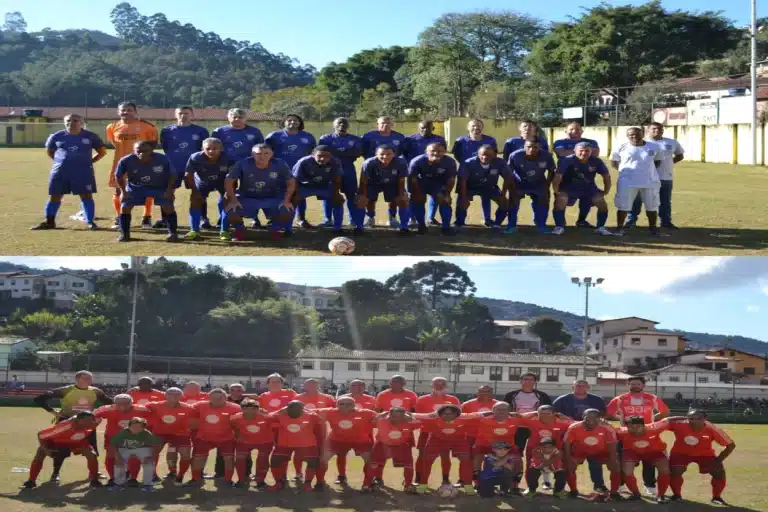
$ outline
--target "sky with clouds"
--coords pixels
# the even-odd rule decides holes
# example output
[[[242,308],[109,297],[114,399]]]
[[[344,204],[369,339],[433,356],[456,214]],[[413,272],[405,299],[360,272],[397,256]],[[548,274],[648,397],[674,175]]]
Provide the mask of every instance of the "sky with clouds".
[[[764,319],[768,309],[768,257],[612,257],[478,257],[442,257],[464,268],[477,286],[477,296],[526,302],[580,314],[584,313],[584,290],[571,283],[571,277],[603,277],[604,283],[590,292],[590,317],[603,319],[637,315],[659,321],[661,328],[675,328],[693,331],[747,336],[768,341],[768,332]],[[385,280],[407,266],[431,258],[406,256],[400,257],[183,257],[170,259],[185,261],[198,267],[216,263],[235,275],[251,274],[265,276],[277,281],[316,286],[337,286],[347,280],[362,278]],[[69,268],[74,269],[99,268],[117,269],[129,259],[124,257],[4,257],[3,260],[39,268]]]

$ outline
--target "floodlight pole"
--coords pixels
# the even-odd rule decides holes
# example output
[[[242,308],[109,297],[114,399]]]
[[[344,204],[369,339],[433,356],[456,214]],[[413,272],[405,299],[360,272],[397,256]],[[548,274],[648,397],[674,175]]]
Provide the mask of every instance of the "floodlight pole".
[[[132,310],[128,358],[128,365],[126,375],[126,387],[128,390],[131,386],[132,380],[134,354],[135,336],[136,312],[137,305],[138,283],[138,278],[139,266],[132,257],[131,268],[134,274],[134,281],[132,303]]]
[[[583,359],[583,377],[585,381],[587,377],[587,369],[588,353],[587,348],[589,313],[589,292],[590,288],[595,287],[602,283],[605,279],[599,278],[594,279],[590,277],[586,277],[582,279],[575,277],[571,278],[572,283],[585,288],[585,308],[583,328],[582,338],[584,354]]]
[[[750,72],[751,78],[751,129],[752,151],[752,166],[757,165],[757,118],[758,114],[757,105],[757,97],[758,93],[757,80],[757,4],[756,0],[751,0],[751,68]]]

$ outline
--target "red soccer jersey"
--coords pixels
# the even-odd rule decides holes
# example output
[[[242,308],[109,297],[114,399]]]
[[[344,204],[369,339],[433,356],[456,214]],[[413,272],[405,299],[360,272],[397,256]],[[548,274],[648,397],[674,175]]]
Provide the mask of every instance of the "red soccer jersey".
[[[666,420],[661,421],[646,425],[645,431],[643,435],[638,436],[632,435],[625,426],[616,430],[617,439],[622,442],[623,449],[639,454],[665,452],[667,447],[666,443],[661,438],[661,434],[668,429],[669,424]]]
[[[336,401],[333,396],[321,393],[310,395],[306,393],[303,393],[296,396],[294,399],[300,401],[305,404],[305,409],[310,410],[334,407],[336,405]]]
[[[234,439],[234,432],[232,424],[232,417],[241,412],[240,406],[231,402],[227,402],[221,407],[212,407],[210,403],[206,402],[197,402],[192,406],[193,412],[193,417],[199,420],[195,435],[198,439],[212,443],[223,443]]]
[[[269,417],[274,419],[275,423],[278,427],[277,441],[277,445],[281,447],[300,448],[313,447],[318,446],[318,438],[319,428],[323,422],[316,414],[310,413],[304,413],[297,418],[292,418],[286,414],[282,413],[271,413]]]
[[[557,447],[562,447],[563,436],[572,422],[571,420],[562,418],[555,418],[553,423],[549,424],[545,424],[537,417],[524,418],[523,426],[531,430],[531,434],[527,443],[527,449],[532,450],[536,447],[545,439],[551,439]]]
[[[449,395],[436,396],[432,394],[429,394],[418,397],[415,407],[415,413],[431,413],[436,411],[443,405],[453,405],[460,406],[461,404],[460,400],[455,396]]]
[[[245,418],[242,412],[233,416],[231,420],[233,426],[237,433],[237,438],[240,443],[252,445],[259,445],[270,444],[274,442],[274,420],[266,415],[258,415],[252,419]]]
[[[379,393],[376,398],[376,409],[380,409],[383,411],[388,411],[395,407],[399,407],[403,408],[408,412],[413,411],[415,407],[418,397],[414,392],[405,389],[398,393],[394,393],[390,388]]]
[[[183,395],[180,399],[181,402],[186,403],[193,405],[196,403],[206,401],[208,400],[209,394],[201,392],[195,395]]]
[[[363,409],[376,410],[376,397],[367,394],[363,394],[358,396],[354,396],[351,394],[346,394],[342,397],[350,397],[354,399],[356,404],[358,408]]]
[[[149,409],[143,406],[134,405],[126,412],[119,410],[115,404],[100,407],[94,411],[94,415],[99,418],[106,420],[105,438],[110,438],[128,426],[130,420],[135,417],[143,418],[147,420],[151,431],[153,426],[153,414]]]
[[[712,423],[706,422],[704,427],[701,430],[695,431],[688,422],[675,422],[669,424],[669,430],[675,434],[675,442],[670,452],[693,457],[704,456],[714,456],[715,452],[712,446],[713,442],[721,446],[725,447],[733,442],[727,433]]]
[[[421,423],[414,421],[410,422],[404,421],[395,425],[387,418],[381,418],[376,423],[377,432],[376,433],[376,441],[389,446],[399,446],[405,444],[413,443],[413,432],[421,427]]]
[[[38,434],[39,440],[50,442],[57,445],[69,446],[82,444],[87,437],[95,430],[97,425],[86,429],[80,428],[75,428],[73,420],[66,420],[41,430]]]
[[[472,433],[475,432],[479,419],[477,416],[463,415],[450,422],[447,422],[441,418],[418,418],[422,425],[422,429],[427,429],[430,435],[430,440],[433,437],[442,441],[453,441],[465,439]]]
[[[578,456],[592,456],[601,455],[606,453],[609,445],[617,442],[616,432],[612,427],[602,424],[598,424],[593,430],[586,430],[583,420],[572,424],[567,430],[564,437],[564,442],[572,444],[572,452]]]
[[[337,408],[327,408],[325,409],[319,409],[315,412],[328,422],[331,428],[329,439],[336,442],[353,444],[370,442],[373,430],[373,419],[378,415],[374,411],[366,409],[361,409],[353,411],[349,413],[341,413]]]
[[[289,389],[282,389],[277,392],[268,391],[260,395],[255,399],[258,401],[260,408],[270,413],[280,410],[297,397],[297,393],[293,390]]]
[[[180,402],[178,406],[172,407],[166,401],[150,402],[146,407],[153,413],[153,427],[152,431],[155,435],[162,436],[189,436],[191,433],[189,426],[189,420],[195,415],[191,405]]]
[[[621,423],[624,424],[627,418],[634,416],[642,416],[646,425],[654,422],[654,411],[661,413],[668,413],[669,409],[662,399],[650,393],[643,392],[638,394],[625,393],[612,399],[607,406],[606,413],[609,416],[617,415],[620,419]]]
[[[144,392],[140,391],[138,387],[134,387],[127,392],[128,395],[132,397],[134,404],[139,405],[145,406],[151,402],[160,402],[165,400],[165,396],[163,392],[154,389],[148,392]]]
[[[482,401],[477,398],[466,401],[461,406],[462,412],[467,413],[491,412],[493,408],[499,401],[495,399],[488,401]]]
[[[477,421],[476,426],[476,445],[483,446],[491,446],[498,441],[504,441],[508,443],[512,446],[515,446],[515,435],[518,428],[524,425],[522,418],[518,418],[508,417],[501,421],[497,421],[493,416],[483,418]]]

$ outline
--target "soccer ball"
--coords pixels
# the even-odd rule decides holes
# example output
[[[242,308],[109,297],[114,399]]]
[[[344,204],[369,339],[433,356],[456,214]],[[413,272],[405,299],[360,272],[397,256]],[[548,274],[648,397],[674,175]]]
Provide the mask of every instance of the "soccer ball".
[[[455,498],[458,494],[459,490],[455,487],[449,484],[444,484],[437,490],[437,494],[442,498],[450,499],[451,498]]]
[[[337,237],[330,241],[328,245],[329,250],[332,254],[337,255],[349,255],[353,253],[355,249],[355,243],[352,239],[345,237]]]

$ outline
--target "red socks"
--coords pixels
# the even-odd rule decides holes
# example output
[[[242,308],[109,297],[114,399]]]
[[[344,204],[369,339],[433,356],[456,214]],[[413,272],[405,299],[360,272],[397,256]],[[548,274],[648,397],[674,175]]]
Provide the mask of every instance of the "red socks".
[[[670,483],[670,474],[663,474],[659,473],[657,480],[658,496],[665,496],[666,492],[669,487]]]
[[[375,470],[368,465],[364,466],[364,476],[363,487],[372,487],[373,481],[375,474]]]
[[[417,484],[428,484],[434,462],[434,459],[428,459],[424,458],[420,471],[419,478]]]
[[[460,478],[464,485],[468,485],[472,482],[473,476],[473,466],[471,460],[467,459],[468,460],[459,460],[459,472]]]
[[[245,482],[247,478],[246,475],[246,459],[242,459],[238,458],[235,464],[239,482]]]
[[[33,460],[30,467],[29,480],[36,481],[40,472],[41,472],[43,465],[42,461]]]
[[[566,480],[570,490],[573,491],[577,491],[577,482],[576,473],[574,472],[567,472],[566,476]]]
[[[684,479],[682,475],[678,476],[672,475],[670,478],[670,486],[672,490],[673,495],[681,496],[682,487],[683,485]]]
[[[114,478],[115,458],[108,456],[107,456],[104,461],[105,469],[108,475],[110,480],[114,480]]]
[[[635,495],[639,495],[640,493],[638,486],[636,477],[632,474],[628,475],[624,475],[624,481],[628,489]],[[613,483],[612,486],[613,488]]]
[[[288,465],[288,461],[287,460],[278,464],[273,461],[271,468],[274,479],[275,479],[276,483],[281,483],[286,477]]]
[[[186,459],[182,458],[179,462],[179,470],[177,474],[177,478],[182,480],[184,476],[188,470],[191,464],[191,459]]]
[[[201,469],[195,469],[193,468],[191,474],[192,472],[192,479],[197,481],[198,480],[202,480],[203,476],[203,470]]]
[[[347,459],[346,455],[340,455],[336,454],[336,464],[339,477],[340,476],[346,476]]]
[[[712,488],[712,498],[721,498],[724,490],[726,486],[726,479],[724,475],[723,478],[712,478],[711,482]]]
[[[405,468],[403,469],[404,473],[404,486],[407,487],[411,486],[413,481],[414,475],[414,469],[412,468]],[[382,468],[382,473],[383,471],[383,466]]]
[[[89,479],[93,481],[98,479],[98,469],[99,465],[98,462],[98,458],[94,456],[94,457],[87,459],[87,464],[89,475]]]
[[[441,454],[441,462],[442,476],[445,478],[449,477],[451,469],[452,464],[451,463],[451,459],[449,455],[444,453],[445,454]]]
[[[269,450],[260,450],[256,461],[255,476],[255,480],[258,482],[265,482],[267,474],[269,470]]]
[[[622,476],[620,472],[610,472],[610,493],[617,493],[621,486],[622,480]]]
[[[327,472],[328,468],[328,464],[323,461],[318,461],[316,473],[317,483],[325,483],[325,476]]]
[[[234,468],[232,467],[227,468],[225,463],[224,476],[224,478],[226,482],[231,482],[233,477],[234,472]],[[243,476],[245,474],[244,470],[243,472]]]

